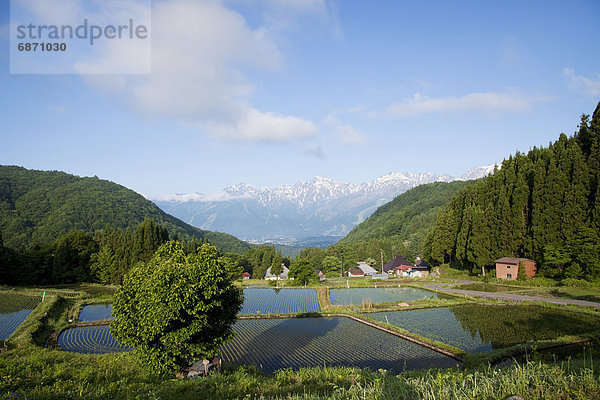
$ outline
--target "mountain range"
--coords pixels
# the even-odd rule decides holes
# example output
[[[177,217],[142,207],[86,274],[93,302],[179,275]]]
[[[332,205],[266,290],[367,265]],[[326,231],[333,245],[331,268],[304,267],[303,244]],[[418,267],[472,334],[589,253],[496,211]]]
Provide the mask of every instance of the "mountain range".
[[[487,175],[493,171],[495,165],[474,168],[459,178],[431,173],[407,173],[396,172],[376,178],[372,182],[357,184],[334,181],[328,178],[318,177],[308,181],[302,181],[292,185],[282,185],[269,188],[259,188],[243,183],[227,187],[222,192],[208,195],[199,193],[167,195],[151,199],[164,211],[198,228],[228,233],[252,243],[275,243],[293,245],[325,246],[338,240],[367,218],[380,206],[390,201],[403,192],[420,185],[435,182],[445,182],[476,179]]]

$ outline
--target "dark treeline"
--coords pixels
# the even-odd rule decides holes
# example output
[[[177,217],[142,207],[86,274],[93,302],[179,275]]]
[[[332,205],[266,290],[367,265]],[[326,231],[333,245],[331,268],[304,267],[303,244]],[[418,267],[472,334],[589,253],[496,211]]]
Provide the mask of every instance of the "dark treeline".
[[[600,102],[591,120],[586,114],[582,116],[578,131],[571,138],[562,133],[560,138],[546,148],[534,148],[527,154],[518,153],[503,162],[502,167],[492,175],[460,191],[438,216],[434,229],[428,236],[425,246],[425,254],[427,259],[436,263],[450,263],[474,271],[493,266],[494,260],[504,256],[525,257],[537,260],[544,275],[554,277],[600,279],[600,140]]]
[[[25,250],[8,248],[0,243],[0,284],[56,284],[82,282],[94,282],[119,284],[123,276],[132,266],[141,261],[148,261],[159,246],[170,239],[167,229],[151,220],[145,220],[133,231],[128,229],[124,231],[107,228],[96,232],[93,236],[83,231],[72,231],[60,236],[55,242],[42,246],[35,243]]]
[[[106,284],[121,284],[124,276],[133,266],[140,262],[148,262],[159,246],[170,240],[182,241],[187,254],[195,253],[200,246],[210,241],[201,241],[196,238],[182,240],[176,235],[171,237],[166,227],[147,218],[133,230],[119,230],[108,227],[91,235],[83,231],[72,231],[59,237],[56,241],[44,246],[33,244],[27,249],[19,248],[15,249],[5,246],[0,235],[0,284],[17,285],[66,284],[85,282],[94,282]],[[264,278],[267,269],[275,265],[280,267],[283,263],[289,268],[292,262],[283,256],[273,245],[263,245],[250,249],[242,255],[230,252],[219,253],[221,261],[234,279],[240,278],[243,272],[247,272],[260,279]]]

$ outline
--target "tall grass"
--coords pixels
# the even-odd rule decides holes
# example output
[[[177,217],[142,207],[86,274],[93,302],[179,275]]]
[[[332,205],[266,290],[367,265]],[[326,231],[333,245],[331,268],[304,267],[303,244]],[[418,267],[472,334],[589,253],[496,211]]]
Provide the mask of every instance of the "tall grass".
[[[0,356],[0,398],[57,399],[215,399],[418,399],[430,400],[445,399],[502,399],[515,394],[527,399],[589,399],[600,398],[600,383],[593,359],[588,357],[556,363],[545,363],[541,361],[528,361],[502,368],[489,366],[464,370],[457,369],[412,371],[397,375],[384,371],[371,371],[352,368],[310,368],[278,371],[273,375],[265,375],[251,367],[226,368],[224,372],[195,380],[179,380],[151,375],[141,369],[133,354],[90,356],[36,348],[28,344]]]

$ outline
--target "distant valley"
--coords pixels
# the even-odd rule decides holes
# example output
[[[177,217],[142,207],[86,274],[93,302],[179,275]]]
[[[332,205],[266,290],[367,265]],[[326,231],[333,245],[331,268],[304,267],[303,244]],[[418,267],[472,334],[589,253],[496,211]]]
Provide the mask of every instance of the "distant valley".
[[[474,168],[459,178],[431,173],[405,173],[395,172],[378,178],[368,183],[357,184],[342,182],[337,182],[327,178],[320,177],[290,185],[282,185],[270,188],[258,188],[243,183],[225,188],[221,193],[207,195],[199,193],[167,195],[151,199],[164,211],[196,227],[207,230],[225,232],[252,243],[274,243],[295,246],[315,246],[324,247],[342,238],[356,226],[367,218],[380,206],[390,201],[403,192],[420,185],[435,182],[446,182],[476,179],[487,175],[494,170],[494,165]]]

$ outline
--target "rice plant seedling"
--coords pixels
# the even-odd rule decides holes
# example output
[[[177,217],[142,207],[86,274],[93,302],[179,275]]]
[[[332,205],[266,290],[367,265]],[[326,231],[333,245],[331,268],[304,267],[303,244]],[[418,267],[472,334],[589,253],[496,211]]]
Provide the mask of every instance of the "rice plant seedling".
[[[122,345],[112,336],[109,325],[100,325],[98,326],[89,326],[73,328],[63,331],[58,338],[58,344],[64,350],[78,353],[95,354],[99,354],[130,351],[131,347]]]
[[[438,298],[437,293],[422,289],[406,287],[400,288],[359,288],[337,289],[330,289],[330,297],[332,305],[361,305],[366,299],[370,299],[370,303],[375,304],[398,302],[407,302],[431,298]]]
[[[35,296],[28,296],[13,294],[0,293],[0,340],[4,340],[7,339],[35,308],[42,298]]]
[[[79,321],[86,322],[92,322],[108,320],[113,318],[112,313],[112,304],[101,304],[97,305],[88,305],[84,307],[81,311],[79,315]]]
[[[600,330],[600,318],[592,315],[528,305],[491,305],[472,304],[451,307],[376,313],[365,315],[366,317],[394,325],[413,333],[457,347],[471,353],[475,353],[504,348],[523,343],[544,340],[552,340],[564,336],[592,333]]]
[[[336,317],[334,318],[302,318],[258,320],[239,320],[234,326],[235,336],[231,342],[222,347],[222,355],[224,362],[236,364],[252,364],[267,373],[284,368],[293,368],[327,366],[347,366],[369,368],[373,370],[384,369],[397,372],[401,371],[434,367],[443,368],[456,366],[458,361],[424,347],[347,318]]]
[[[327,366],[342,366],[368,368],[373,370],[384,369],[397,372],[434,367],[443,368],[456,366],[458,361],[434,351],[347,318],[337,317],[333,318],[301,318],[238,320],[234,326],[234,339],[220,349],[225,364],[251,364],[267,373],[271,373],[279,369]],[[71,328],[63,331],[59,337],[58,342],[61,348],[71,352],[95,354],[130,351],[131,347],[123,346],[112,336],[108,325]]]
[[[244,302],[240,314],[245,315],[268,314],[282,314],[321,312],[316,290],[312,289],[244,289]]]
[[[491,343],[483,341],[478,331],[473,334],[462,327],[460,323],[449,308],[444,307],[440,308],[435,308],[390,312],[386,312],[363,314],[365,317],[399,327],[413,333],[457,347],[467,352],[474,353],[488,352],[493,349]]]

